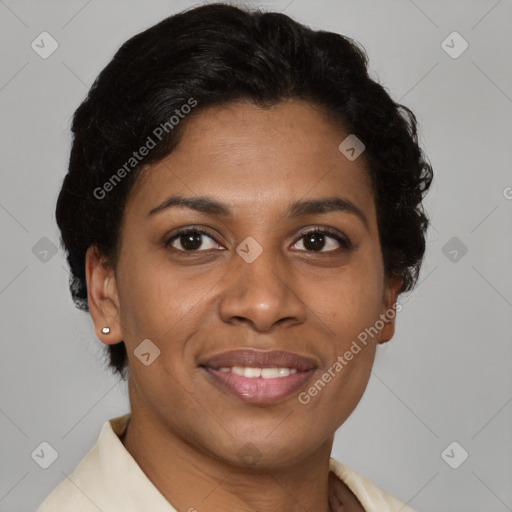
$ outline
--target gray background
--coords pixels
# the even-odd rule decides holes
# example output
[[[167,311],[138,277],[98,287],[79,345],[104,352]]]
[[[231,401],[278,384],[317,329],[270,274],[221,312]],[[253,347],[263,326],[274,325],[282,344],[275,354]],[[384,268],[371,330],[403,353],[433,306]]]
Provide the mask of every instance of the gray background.
[[[368,51],[373,76],[386,86],[392,97],[411,107],[419,119],[421,142],[434,167],[435,179],[426,204],[434,224],[429,233],[428,250],[417,289],[399,300],[404,306],[398,317],[395,339],[379,349],[373,374],[361,404],[337,434],[332,455],[420,511],[512,511],[512,280],[511,263],[512,178],[511,167],[512,73],[510,65],[512,1],[334,1],[278,0],[248,3],[282,11],[311,26],[339,32],[359,40]],[[0,367],[0,511],[33,511],[52,488],[68,474],[94,443],[105,420],[129,411],[126,387],[103,369],[103,347],[95,338],[90,317],[74,308],[68,290],[68,272],[62,251],[50,252],[60,239],[54,220],[54,205],[66,168],[70,145],[69,120],[95,78],[124,40],[171,14],[198,3],[187,1],[52,1],[0,0],[0,84],[2,185],[0,189],[1,256],[0,297],[2,336]],[[56,449],[60,457],[46,470],[39,467],[30,454],[45,440]],[[45,60],[30,47],[42,31],[49,31],[60,47]],[[455,30],[470,44],[458,58],[450,57],[440,44]],[[461,445],[449,452],[451,464],[459,463],[464,449],[470,457],[455,470],[440,455],[453,440]],[[447,39],[452,52],[461,49],[460,41]]]

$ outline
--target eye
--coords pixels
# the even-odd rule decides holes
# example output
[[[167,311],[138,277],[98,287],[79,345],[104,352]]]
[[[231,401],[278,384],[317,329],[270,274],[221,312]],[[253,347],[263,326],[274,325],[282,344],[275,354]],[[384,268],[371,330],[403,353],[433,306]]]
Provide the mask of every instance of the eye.
[[[206,250],[218,248],[219,244],[214,240],[206,230],[197,227],[195,228],[187,228],[179,230],[179,231],[165,242],[165,246],[166,248],[170,247],[176,251],[187,252],[202,252]],[[205,245],[203,242],[202,237],[207,237],[214,244],[210,247],[204,247]],[[181,245],[182,248],[175,247],[174,243],[175,243]]]
[[[325,252],[330,253],[339,250],[349,250],[352,246],[350,240],[345,236],[330,228],[316,228],[302,234],[299,240],[294,245],[302,242],[304,249],[298,249],[310,252]],[[180,230],[165,242],[165,247],[180,252],[204,252],[211,249],[218,249],[220,245],[215,240],[207,231],[199,227],[192,228],[184,228]],[[209,240],[210,246],[203,241],[203,237]]]
[[[336,250],[349,250],[351,247],[351,243],[348,238],[329,228],[316,228],[303,234],[297,243],[303,241],[302,244],[307,252],[336,252]],[[336,243],[329,242],[325,239],[335,240]],[[327,248],[327,250],[323,251],[322,249]],[[337,242],[338,247],[335,246]]]

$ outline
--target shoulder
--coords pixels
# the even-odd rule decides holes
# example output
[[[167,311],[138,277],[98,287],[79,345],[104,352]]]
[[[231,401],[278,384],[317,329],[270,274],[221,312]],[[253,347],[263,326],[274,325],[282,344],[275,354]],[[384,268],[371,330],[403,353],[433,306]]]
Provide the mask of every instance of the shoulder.
[[[366,512],[414,512],[414,510],[395,497],[381,489],[375,484],[366,478],[331,457],[330,462],[330,471],[334,473],[337,477],[345,483],[358,499]]]
[[[37,512],[69,512],[70,510],[74,510],[82,512],[98,512],[98,506],[92,501],[68,480],[64,480],[49,494],[37,510]]]
[[[83,512],[96,512],[111,504],[112,495],[108,488],[109,480],[106,476],[105,459],[116,457],[119,450],[116,446],[119,442],[117,438],[118,432],[122,432],[129,418],[129,414],[106,421],[103,426],[97,441],[75,468],[73,472],[62,480],[45,499],[36,512],[68,512],[72,510]]]
[[[37,512],[68,512],[71,510],[76,510],[82,512],[97,512],[101,505],[96,503],[89,497],[87,480],[84,479],[84,475],[87,475],[93,467],[98,467],[96,463],[97,459],[97,449],[95,445],[81,461],[77,466],[71,475],[67,476],[64,480],[60,482],[46,498],[37,510]]]

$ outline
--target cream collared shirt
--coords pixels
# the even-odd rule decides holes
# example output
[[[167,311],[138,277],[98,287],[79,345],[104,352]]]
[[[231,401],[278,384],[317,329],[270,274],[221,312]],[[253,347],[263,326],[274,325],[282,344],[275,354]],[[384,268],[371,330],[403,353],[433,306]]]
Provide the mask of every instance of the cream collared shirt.
[[[37,512],[177,512],[151,482],[119,439],[126,429],[131,414],[129,413],[105,422],[96,443],[80,462],[72,473],[57,486],[38,508]],[[366,512],[415,512],[409,507],[383,491],[370,481],[331,458],[330,463],[330,471],[346,484],[359,500]]]

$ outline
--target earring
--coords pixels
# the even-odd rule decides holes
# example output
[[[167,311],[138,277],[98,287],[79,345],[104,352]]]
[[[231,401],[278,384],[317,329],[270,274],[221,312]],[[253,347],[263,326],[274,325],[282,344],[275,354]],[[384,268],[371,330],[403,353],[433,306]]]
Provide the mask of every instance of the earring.
[[[105,334],[109,334],[110,332],[110,328],[108,327],[103,327],[102,329],[102,333]]]

